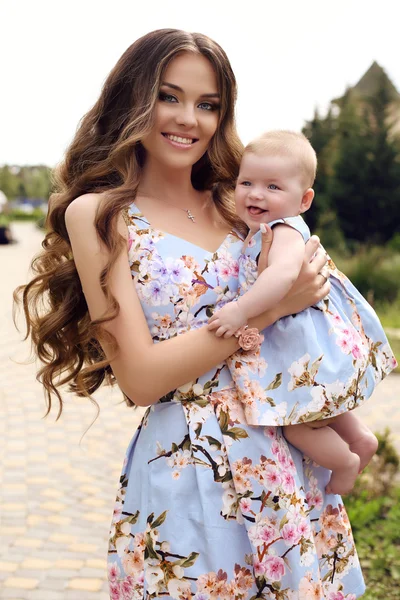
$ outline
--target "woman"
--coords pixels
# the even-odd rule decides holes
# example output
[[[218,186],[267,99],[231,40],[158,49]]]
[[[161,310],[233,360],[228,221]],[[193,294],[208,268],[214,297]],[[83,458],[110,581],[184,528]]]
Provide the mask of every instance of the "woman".
[[[109,76],[97,104],[87,113],[58,173],[60,192],[52,197],[44,251],[35,264],[39,276],[24,289],[25,313],[38,354],[45,362],[41,375],[51,408],[51,392],[59,396],[57,376],[81,395],[93,393],[103,381],[116,379],[130,404],[150,407],[127,452],[111,528],[109,551],[110,599],[168,598],[202,600],[259,598],[352,600],[363,593],[364,587],[347,517],[339,497],[323,497],[329,474],[287,446],[279,428],[249,428],[224,361],[239,349],[237,338],[217,339],[204,327],[213,310],[236,295],[239,258],[245,229],[233,214],[232,193],[242,148],[234,126],[235,79],[226,55],[217,44],[203,35],[162,29],[142,37],[125,52]],[[283,315],[296,313],[325,296],[329,289],[319,272],[327,260],[319,252],[310,264],[319,242],[314,238],[308,245],[302,272],[290,295],[279,306],[248,324],[263,329]],[[51,310],[40,314],[40,300],[48,292]],[[268,240],[261,261],[266,265]]]

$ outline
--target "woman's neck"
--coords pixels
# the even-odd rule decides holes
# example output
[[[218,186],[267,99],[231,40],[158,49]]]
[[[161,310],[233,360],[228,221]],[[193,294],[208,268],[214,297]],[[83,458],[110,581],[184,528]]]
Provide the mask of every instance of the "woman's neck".
[[[193,187],[191,180],[191,167],[184,169],[173,169],[162,166],[159,164],[152,164],[150,160],[144,167],[138,191],[138,195],[149,196],[156,198],[173,201],[177,207],[180,203],[186,208],[190,199],[195,197],[198,193]]]

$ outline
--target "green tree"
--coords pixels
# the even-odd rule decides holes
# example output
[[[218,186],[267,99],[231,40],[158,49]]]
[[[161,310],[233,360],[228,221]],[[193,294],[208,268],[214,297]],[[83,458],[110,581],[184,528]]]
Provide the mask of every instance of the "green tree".
[[[7,196],[8,200],[13,200],[17,196],[18,192],[18,181],[16,177],[13,173],[11,169],[8,165],[4,165],[4,166],[0,168],[0,190]]]
[[[313,119],[305,124],[303,131],[304,135],[308,138],[316,153],[318,162],[317,175],[314,185],[315,195],[315,199],[311,207],[304,216],[307,223],[312,231],[316,230],[320,226],[324,215],[330,212],[330,220],[335,218],[331,212],[332,209],[329,194],[329,184],[332,168],[332,153],[334,149],[335,138],[337,126],[337,119],[335,118],[331,106],[326,117],[320,117],[317,109],[315,110]]]
[[[337,152],[334,167],[334,173],[330,181],[329,191],[332,205],[336,212],[341,227],[347,239],[363,243],[383,243],[392,238],[400,226],[400,172],[396,147],[389,134],[388,111],[390,100],[386,78],[382,77],[380,84],[370,98],[362,101],[349,91],[343,99],[338,124]]]

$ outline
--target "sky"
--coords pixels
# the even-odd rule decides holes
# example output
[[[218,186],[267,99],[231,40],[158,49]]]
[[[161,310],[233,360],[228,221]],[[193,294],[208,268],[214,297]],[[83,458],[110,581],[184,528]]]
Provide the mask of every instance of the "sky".
[[[348,85],[354,85],[375,60],[384,68],[396,87],[400,90],[400,68],[398,38],[400,3],[395,0],[175,0],[33,0],[0,0],[0,49],[2,58],[0,100],[0,164],[34,165],[43,164],[53,167],[61,160],[81,118],[97,100],[103,81],[120,56],[133,41],[151,30],[168,27],[201,32],[215,39],[227,52],[238,81],[237,121],[239,134],[245,143],[266,130],[276,128],[300,129],[313,114],[316,107],[324,113],[332,99],[342,95]]]

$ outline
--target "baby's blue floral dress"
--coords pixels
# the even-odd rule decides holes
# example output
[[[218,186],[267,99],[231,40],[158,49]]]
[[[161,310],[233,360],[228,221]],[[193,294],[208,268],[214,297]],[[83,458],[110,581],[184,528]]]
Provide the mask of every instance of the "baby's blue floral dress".
[[[227,361],[243,405],[247,423],[254,425],[287,425],[323,419],[335,416],[358,407],[370,396],[379,382],[395,368],[397,364],[377,315],[372,308],[344,274],[340,272],[330,259],[328,266],[331,289],[328,298],[318,304],[298,314],[281,319],[265,330],[263,342],[260,349],[254,353],[245,353]],[[258,277],[256,260],[261,250],[261,233],[257,232],[239,258],[239,286],[241,294],[245,293]],[[283,223],[299,231],[306,243],[311,233],[301,216],[272,221],[271,226]]]
[[[353,600],[362,595],[365,588],[347,514],[340,496],[324,494],[330,473],[315,464],[286,442],[279,427],[264,426],[252,427],[247,424],[242,403],[226,363],[222,363],[200,377],[169,393],[148,409],[128,448],[120,481],[110,533],[108,578],[111,600],[149,600],[155,598],[185,600]],[[209,252],[176,236],[154,229],[133,203],[129,210],[129,260],[134,281],[154,342],[158,343],[204,325],[214,310],[236,297],[243,240],[234,232],[229,233],[216,252]]]

